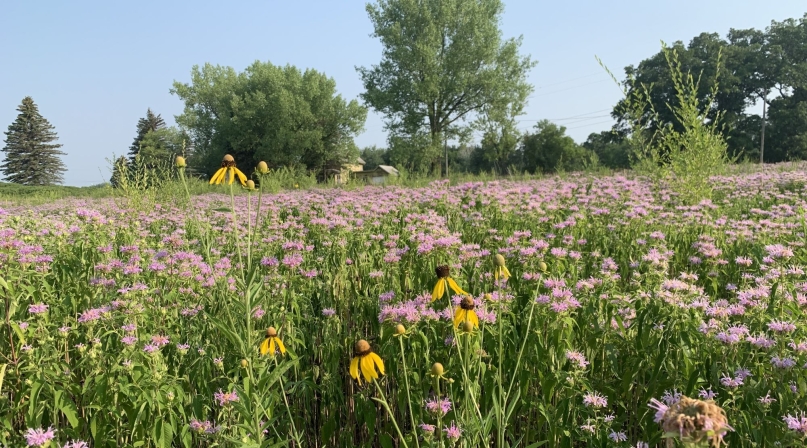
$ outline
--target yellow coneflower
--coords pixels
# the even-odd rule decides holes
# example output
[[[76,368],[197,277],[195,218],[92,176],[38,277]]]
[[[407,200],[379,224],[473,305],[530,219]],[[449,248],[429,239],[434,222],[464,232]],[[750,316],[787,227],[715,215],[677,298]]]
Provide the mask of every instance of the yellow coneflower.
[[[273,327],[269,327],[266,332],[266,337],[262,343],[260,347],[260,354],[263,355],[269,353],[274,356],[276,349],[279,350],[282,355],[285,355],[286,349],[283,343],[279,337],[278,337],[276,329]]]
[[[464,295],[468,295],[468,293],[461,289],[457,283],[450,277],[450,270],[448,265],[442,265],[435,269],[438,280],[434,287],[432,295],[432,301],[435,301],[443,296],[448,288],[452,290],[457,294]]]
[[[234,159],[231,155],[228,154],[224,156],[221,164],[221,168],[216,172],[210,180],[209,184],[221,184],[227,179],[231,185],[237,176],[241,184],[245,186],[247,178],[236,166]]]
[[[509,279],[511,275],[505,264],[505,258],[500,254],[496,254],[494,258],[494,262],[495,266],[494,272],[495,280],[498,281],[500,276],[505,279]]]
[[[460,303],[455,312],[454,325],[455,329],[459,327],[460,323],[467,322],[471,324],[475,327],[479,327],[479,320],[474,310],[475,306],[473,298],[469,296],[465,296]]]
[[[359,373],[359,369],[366,382],[370,382],[374,379],[379,378],[378,373],[385,375],[383,360],[371,350],[369,343],[365,340],[359,340],[354,347],[354,356],[351,361],[350,368],[350,373],[351,377],[358,381],[361,386],[361,379]],[[377,367],[378,372],[375,371]]]

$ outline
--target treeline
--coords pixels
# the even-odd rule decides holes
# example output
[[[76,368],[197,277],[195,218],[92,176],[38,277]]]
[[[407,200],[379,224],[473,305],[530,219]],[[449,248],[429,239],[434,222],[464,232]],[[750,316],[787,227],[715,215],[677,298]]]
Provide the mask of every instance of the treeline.
[[[137,123],[136,138],[127,153],[114,161],[113,186],[167,166],[176,154],[186,157],[189,173],[205,177],[215,172],[225,154],[234,155],[237,164],[248,171],[262,160],[274,167],[308,173],[322,180],[362,155],[367,170],[383,162],[407,171],[441,175],[447,170],[471,172],[551,172],[603,166],[616,169],[633,166],[637,114],[646,116],[640,133],[684,128],[673,111],[679,106],[670,67],[663,51],[625,69],[626,96],[646,95],[645,110],[630,110],[624,100],[615,105],[611,114],[618,123],[610,130],[592,134],[580,145],[567,136],[564,127],[545,120],[526,132],[517,127],[533,88],[526,79],[536,62],[521,53],[521,38],[503,38],[500,25],[504,5],[501,0],[386,0],[366,5],[367,13],[383,49],[378,65],[356,68],[365,89],[359,100],[346,100],[337,92],[335,80],[318,71],[257,61],[241,72],[219,65],[193,66],[189,83],[174,82],[171,92],[185,104],[183,113],[175,117],[177,126],[168,127],[158,113],[150,111]],[[672,47],[681,66],[674,69],[697,78],[697,99],[708,121],[720,117],[720,134],[728,143],[728,153],[737,160],[775,162],[807,158],[807,13],[803,18],[774,22],[764,30],[730,30],[724,38],[714,33],[703,33],[686,44],[677,41]],[[6,134],[6,160],[0,167],[8,180],[25,184],[60,183],[63,170],[55,131],[40,114],[29,97],[19,106],[20,114]],[[355,139],[363,130],[369,108],[383,116],[388,138],[386,149],[357,147]],[[764,105],[765,114],[751,112],[753,106]]]
[[[676,51],[681,72],[692,74],[698,86],[697,99],[701,105],[711,105],[711,110],[703,111],[707,117],[714,118],[720,113],[720,131],[727,142],[729,156],[735,160],[758,161],[762,158],[767,163],[807,159],[807,14],[803,18],[774,22],[764,31],[752,29],[740,30],[732,29],[724,38],[715,33],[702,33],[687,44],[675,42],[670,49]],[[618,122],[612,129],[590,134],[585,142],[578,144],[565,134],[565,127],[544,120],[523,134],[514,129],[501,128],[486,132],[480,142],[448,146],[444,148],[450,170],[472,172],[546,172],[578,170],[599,166],[624,170],[632,165],[634,148],[629,144],[631,115],[624,100],[615,105],[611,114]],[[643,111],[649,134],[668,125],[680,132],[682,125],[673,112],[680,104],[675,90],[670,66],[662,50],[653,56],[625,69],[624,86],[628,96],[647,93],[648,101]],[[393,146],[389,150],[373,147],[362,150],[362,156],[369,166],[379,163],[406,165],[408,158]],[[761,113],[750,113],[752,106],[763,106]]]

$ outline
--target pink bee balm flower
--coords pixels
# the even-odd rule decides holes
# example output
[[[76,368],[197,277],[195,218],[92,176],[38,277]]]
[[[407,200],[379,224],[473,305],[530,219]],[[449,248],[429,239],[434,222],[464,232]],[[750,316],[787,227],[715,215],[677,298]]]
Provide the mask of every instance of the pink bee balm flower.
[[[29,447],[41,447],[49,443],[55,436],[55,430],[52,428],[44,429],[41,428],[37,429],[28,429],[24,436]]]

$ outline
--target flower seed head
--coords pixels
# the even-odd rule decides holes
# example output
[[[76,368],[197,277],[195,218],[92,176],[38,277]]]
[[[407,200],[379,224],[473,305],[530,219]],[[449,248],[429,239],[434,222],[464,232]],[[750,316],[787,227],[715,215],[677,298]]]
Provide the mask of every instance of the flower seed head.
[[[398,324],[395,328],[395,334],[398,335],[402,335],[406,333],[406,329],[402,324]]]
[[[257,171],[262,174],[266,174],[269,171],[267,163],[264,161],[260,161],[257,166]]]
[[[442,376],[444,372],[444,368],[442,364],[438,362],[437,362],[435,363],[434,363],[431,369],[431,374],[436,377],[438,377]]]
[[[501,267],[505,266],[505,260],[504,256],[500,254],[496,254],[494,258],[494,263],[496,266]]]
[[[443,278],[449,277],[450,273],[450,270],[448,265],[440,265],[442,266],[438,266],[435,270],[437,276],[442,279]]]
[[[460,303],[460,305],[461,309],[468,310],[473,310],[475,306],[475,304],[473,298],[469,296],[465,296]]]
[[[226,168],[231,167],[235,167],[235,162],[233,156],[232,156],[228,154],[223,157],[223,159],[221,163],[221,167]]]
[[[269,327],[266,331],[266,336],[269,337],[275,337],[277,336],[277,332],[275,328],[273,327]]]
[[[176,156],[175,161],[175,163],[176,167],[181,168],[187,167],[186,166],[186,161],[184,157],[180,156]]]
[[[470,333],[473,331],[474,327],[473,323],[467,320],[462,323],[462,331],[466,333]]]
[[[354,348],[355,356],[364,356],[370,353],[371,349],[369,343],[365,340],[361,339],[355,343]]]

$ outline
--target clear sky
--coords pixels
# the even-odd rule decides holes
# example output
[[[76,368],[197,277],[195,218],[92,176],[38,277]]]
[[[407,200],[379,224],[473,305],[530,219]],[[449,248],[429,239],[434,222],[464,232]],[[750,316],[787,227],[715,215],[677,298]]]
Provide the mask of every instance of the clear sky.
[[[183,107],[179,99],[168,92],[174,81],[188,82],[192,65],[208,62],[233,67],[240,71],[256,60],[316,69],[335,79],[340,93],[347,99],[357,98],[364,89],[354,67],[378,63],[382,50],[377,40],[370,37],[372,29],[362,0],[231,1],[5,1],[0,3],[0,127],[4,132],[16,117],[16,109],[24,96],[32,96],[43,115],[54,125],[66,154],[65,184],[79,186],[98,184],[110,178],[110,168],[105,159],[126,153],[134,137],[137,122],[150,107],[172,125]],[[806,0],[680,0],[674,1],[618,0],[561,1],[507,0],[501,28],[505,37],[524,36],[522,50],[539,62],[528,79],[536,88],[520,124],[526,130],[545,117],[568,127],[568,133],[580,143],[592,132],[608,129],[612,122],[607,114],[622,94],[595,61],[596,54],[621,78],[625,66],[637,63],[660,50],[660,42],[687,41],[701,32],[727,33],[730,28],[765,28],[773,20],[802,17],[807,10]],[[364,132],[357,139],[358,146],[387,145],[381,117],[371,111]]]

